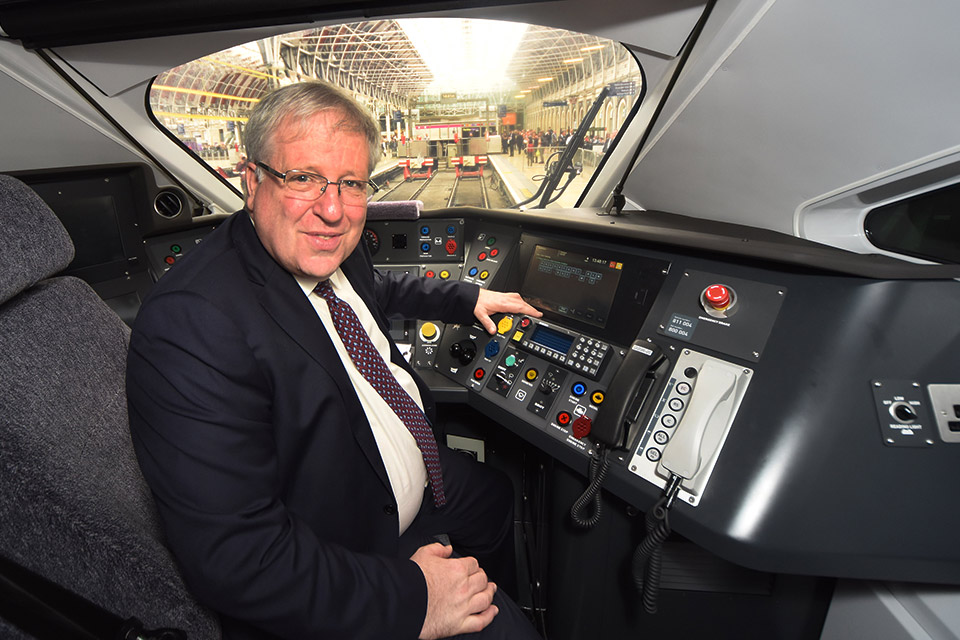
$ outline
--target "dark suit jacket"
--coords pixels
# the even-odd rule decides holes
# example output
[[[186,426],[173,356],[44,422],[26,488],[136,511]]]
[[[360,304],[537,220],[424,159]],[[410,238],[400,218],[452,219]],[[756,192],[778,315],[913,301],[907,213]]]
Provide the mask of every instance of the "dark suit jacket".
[[[295,280],[264,250],[245,210],[228,219],[162,279],[139,312],[130,345],[127,378],[131,431],[141,468],[154,493],[169,544],[179,562],[188,585],[202,602],[224,614],[224,637],[263,637],[248,624],[291,638],[417,638],[426,608],[426,584],[415,562],[397,557],[398,524],[396,504],[372,431],[345,370],[319,318]],[[388,316],[470,322],[479,289],[473,286],[375,272],[362,242],[341,267],[388,336]],[[414,373],[429,417],[434,410],[430,392]],[[410,369],[391,341],[392,361]]]

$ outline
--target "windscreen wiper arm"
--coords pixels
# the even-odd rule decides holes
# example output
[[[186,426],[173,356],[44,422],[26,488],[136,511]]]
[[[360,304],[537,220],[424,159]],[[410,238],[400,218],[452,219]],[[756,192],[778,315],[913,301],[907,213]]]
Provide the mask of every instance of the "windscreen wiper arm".
[[[566,146],[560,158],[557,163],[555,171],[546,173],[544,184],[540,191],[540,202],[537,208],[545,208],[550,201],[550,197],[559,184],[563,174],[573,170],[573,158],[577,150],[581,148],[587,132],[602,107],[604,101],[608,96],[610,92],[609,86],[604,86],[601,90],[588,112],[579,125],[571,140],[570,144]]]

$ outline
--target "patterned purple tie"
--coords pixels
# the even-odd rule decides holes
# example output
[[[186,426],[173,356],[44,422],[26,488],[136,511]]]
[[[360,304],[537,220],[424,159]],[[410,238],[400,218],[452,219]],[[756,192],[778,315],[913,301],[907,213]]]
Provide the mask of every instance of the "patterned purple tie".
[[[350,305],[337,297],[328,281],[321,281],[314,291],[326,300],[337,332],[360,373],[381,396],[412,433],[423,457],[436,506],[441,507],[446,505],[437,444],[432,430],[422,410],[401,386],[370,339]]]

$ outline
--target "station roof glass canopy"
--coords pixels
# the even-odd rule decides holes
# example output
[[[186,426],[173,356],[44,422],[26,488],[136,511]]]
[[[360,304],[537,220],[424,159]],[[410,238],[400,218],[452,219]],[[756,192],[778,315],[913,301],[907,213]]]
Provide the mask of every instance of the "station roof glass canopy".
[[[152,99],[155,111],[181,112],[196,108],[244,112],[266,91],[280,83],[320,77],[367,95],[378,96],[395,103],[406,103],[415,98],[452,92],[462,96],[492,95],[500,102],[515,101],[546,83],[612,63],[619,44],[594,36],[546,27],[507,22],[455,19],[411,19],[407,20],[377,20],[334,25],[282,35],[232,48],[162,74],[155,81]]]

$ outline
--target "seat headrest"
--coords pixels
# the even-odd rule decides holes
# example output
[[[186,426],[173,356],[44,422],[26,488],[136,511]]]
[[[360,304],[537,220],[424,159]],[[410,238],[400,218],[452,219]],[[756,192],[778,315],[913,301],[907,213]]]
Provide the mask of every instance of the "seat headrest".
[[[0,253],[0,305],[4,302],[43,279],[48,278],[62,270],[70,263],[74,255],[74,247],[68,233],[56,215],[36,193],[21,181],[0,173],[0,237],[3,243],[3,249]]]

